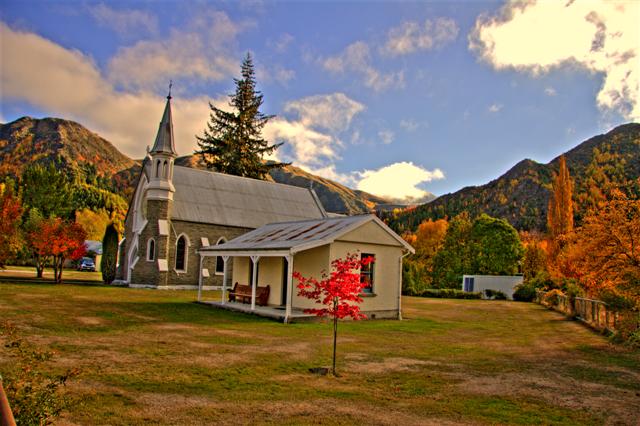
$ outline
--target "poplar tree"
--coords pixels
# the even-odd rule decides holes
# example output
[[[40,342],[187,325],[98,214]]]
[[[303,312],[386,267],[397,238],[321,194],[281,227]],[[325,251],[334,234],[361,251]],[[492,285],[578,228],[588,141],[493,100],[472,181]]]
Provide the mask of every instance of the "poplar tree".
[[[275,116],[265,114],[260,111],[263,101],[263,95],[256,88],[255,72],[251,56],[247,54],[242,64],[240,79],[234,79],[236,87],[235,94],[229,95],[231,111],[226,111],[209,104],[211,110],[210,119],[202,136],[196,136],[199,149],[195,153],[200,154],[207,167],[218,172],[235,175],[261,179],[272,169],[283,167],[285,163],[266,162],[262,159],[276,150],[282,143],[271,145],[262,136],[263,127]]]
[[[549,200],[547,216],[547,229],[551,239],[555,241],[561,239],[573,230],[574,225],[572,193],[573,185],[566,163],[565,157],[561,156],[559,160],[559,171],[553,180],[553,184],[552,194]]]
[[[106,228],[102,243],[102,255],[100,267],[104,284],[110,284],[115,279],[118,250],[118,242],[119,238],[118,233],[113,223]]]

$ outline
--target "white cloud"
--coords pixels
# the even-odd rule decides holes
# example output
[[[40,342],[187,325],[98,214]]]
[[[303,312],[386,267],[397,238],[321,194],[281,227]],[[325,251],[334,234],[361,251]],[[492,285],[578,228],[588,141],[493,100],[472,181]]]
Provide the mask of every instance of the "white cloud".
[[[557,94],[556,90],[552,87],[549,86],[544,89],[544,93],[549,96],[554,96]]]
[[[627,119],[640,120],[639,69],[638,62],[640,55],[640,2],[602,1],[531,1],[523,3],[510,2],[506,4],[497,16],[482,15],[477,20],[474,28],[469,37],[469,47],[477,53],[480,58],[499,70],[512,68],[538,75],[564,65],[578,65],[590,71],[604,74],[603,84],[597,96],[597,104],[601,109],[617,111]]]
[[[496,113],[500,111],[503,107],[503,105],[498,103],[494,103],[488,107],[488,111],[492,113]]]
[[[387,145],[392,143],[394,139],[394,134],[391,130],[385,129],[378,131],[378,137],[381,139],[382,143]]]
[[[278,39],[274,41],[270,40],[267,43],[268,46],[273,49],[277,52],[282,53],[286,52],[291,43],[294,41],[294,37],[288,33],[283,33]]]
[[[416,165],[411,162],[398,162],[383,167],[376,170],[366,170],[358,174],[360,179],[357,184],[358,189],[383,197],[395,199],[418,199],[427,195],[427,192],[418,187],[419,184],[435,180],[444,179],[444,174],[440,169],[428,170]]]
[[[337,148],[342,145],[340,141],[330,135],[314,130],[300,121],[291,121],[277,117],[269,122],[264,128],[263,135],[266,139],[272,142],[285,141],[289,144],[293,152],[290,159],[295,160],[296,165],[310,167],[322,167],[338,158]],[[282,158],[279,153],[277,158]]]
[[[36,34],[14,30],[0,22],[0,35],[3,57],[13,59],[0,61],[0,89],[3,99],[27,102],[40,109],[49,113],[76,120],[112,142],[127,155],[139,158],[143,156],[147,145],[152,145],[165,102],[164,98],[148,92],[129,93],[119,92],[104,78],[94,62],[79,51],[67,49]],[[188,99],[174,99],[174,119],[177,150],[181,154],[191,153],[195,144],[194,134],[201,134],[209,114],[208,99],[203,97]],[[217,105],[226,105],[226,98],[213,102]]]
[[[394,87],[400,88],[404,87],[404,72],[383,73],[375,69],[371,64],[371,55],[369,46],[360,40],[349,45],[338,55],[326,58],[321,61],[322,66],[327,70],[334,73],[354,72],[360,74],[364,79],[364,85],[376,91],[380,91]]]
[[[408,132],[413,132],[417,130],[420,126],[420,123],[416,122],[415,120],[409,119],[402,119],[399,124],[400,124],[401,129],[402,128]]]
[[[458,34],[459,29],[455,21],[448,18],[438,18],[434,20],[427,19],[422,25],[415,21],[405,22],[400,25],[389,30],[386,43],[380,50],[384,53],[393,56],[404,55],[412,53],[419,50],[427,50],[440,47],[449,42],[454,41]]]
[[[89,7],[89,13],[97,22],[101,26],[110,28],[120,35],[125,36],[142,31],[153,34],[157,33],[158,22],[156,17],[148,13],[139,10],[125,9],[118,10],[111,8],[103,3]]]
[[[349,175],[342,175],[336,172],[335,163],[340,157],[339,152],[345,146],[337,135],[348,129],[352,121],[353,117],[365,109],[364,105],[349,98],[343,92],[324,95],[316,95],[288,102],[284,108],[285,112],[295,114],[295,118],[291,120],[279,117],[269,122],[264,129],[264,135],[266,139],[275,142],[284,141],[289,145],[276,155],[284,161],[293,161],[295,165],[322,176],[344,183],[353,182]]]
[[[257,80],[263,83],[267,83],[276,82],[284,86],[285,86],[297,76],[293,69],[288,69],[279,64],[273,65],[273,66],[257,63],[255,66]]]
[[[349,127],[354,116],[365,109],[364,105],[347,97],[344,93],[335,93],[327,95],[316,95],[289,102],[284,106],[284,111],[289,113],[293,112],[298,114],[302,123],[306,126],[316,127],[335,132],[340,132],[345,130]]]
[[[160,85],[164,87],[170,79],[176,79],[182,77],[214,81],[228,78],[238,71],[239,63],[230,51],[230,46],[234,44],[237,34],[248,24],[234,22],[223,12],[212,11],[199,16],[190,23],[188,31],[172,30],[168,38],[160,40],[142,40],[131,46],[120,48],[108,64],[109,78],[113,83],[128,89],[143,90],[154,89]]]

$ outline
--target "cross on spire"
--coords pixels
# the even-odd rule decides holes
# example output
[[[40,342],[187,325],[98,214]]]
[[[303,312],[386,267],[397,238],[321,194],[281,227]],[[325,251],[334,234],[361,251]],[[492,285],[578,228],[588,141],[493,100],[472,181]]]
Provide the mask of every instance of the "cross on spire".
[[[172,98],[171,95],[172,84],[172,80],[170,80],[169,86],[169,90],[168,94],[167,99],[171,99]]]

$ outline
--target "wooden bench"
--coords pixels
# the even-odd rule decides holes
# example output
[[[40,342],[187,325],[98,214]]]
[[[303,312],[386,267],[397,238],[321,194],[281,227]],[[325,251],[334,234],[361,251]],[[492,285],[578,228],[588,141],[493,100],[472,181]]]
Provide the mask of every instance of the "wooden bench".
[[[232,302],[234,301],[244,303],[251,303],[252,295],[252,289],[250,285],[242,285],[235,282],[233,289],[229,291],[229,301]],[[256,304],[260,306],[265,306],[268,304],[268,300],[270,291],[270,286],[269,285],[262,287],[258,286],[256,289]]]

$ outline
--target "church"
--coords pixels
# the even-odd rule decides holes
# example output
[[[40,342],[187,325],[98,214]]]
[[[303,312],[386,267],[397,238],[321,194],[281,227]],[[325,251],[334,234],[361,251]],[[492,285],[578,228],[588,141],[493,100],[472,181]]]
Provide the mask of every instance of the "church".
[[[402,259],[415,250],[374,215],[342,216],[327,213],[313,190],[299,187],[177,166],[170,96],[168,97],[154,144],[145,158],[125,220],[125,234],[119,245],[116,282],[131,287],[165,289],[199,289],[198,298],[203,290],[222,289],[218,306],[256,313],[256,305],[279,312],[276,316],[287,322],[297,313],[314,306],[313,302],[300,298],[294,288],[293,271],[319,279],[330,269],[332,260],[354,254],[373,261],[359,273],[363,287],[361,309],[372,318],[401,318]],[[240,304],[237,297],[227,299],[227,291],[240,285],[250,289]]]
[[[199,261],[197,252],[200,248],[223,243],[268,223],[326,218],[327,214],[314,192],[309,189],[173,165],[177,154],[175,146],[170,95],[166,104],[154,144],[144,161],[125,220],[124,239],[120,241],[116,281],[136,287],[193,289],[197,287]],[[209,259],[203,264],[205,288],[222,286],[222,262],[218,259]]]

